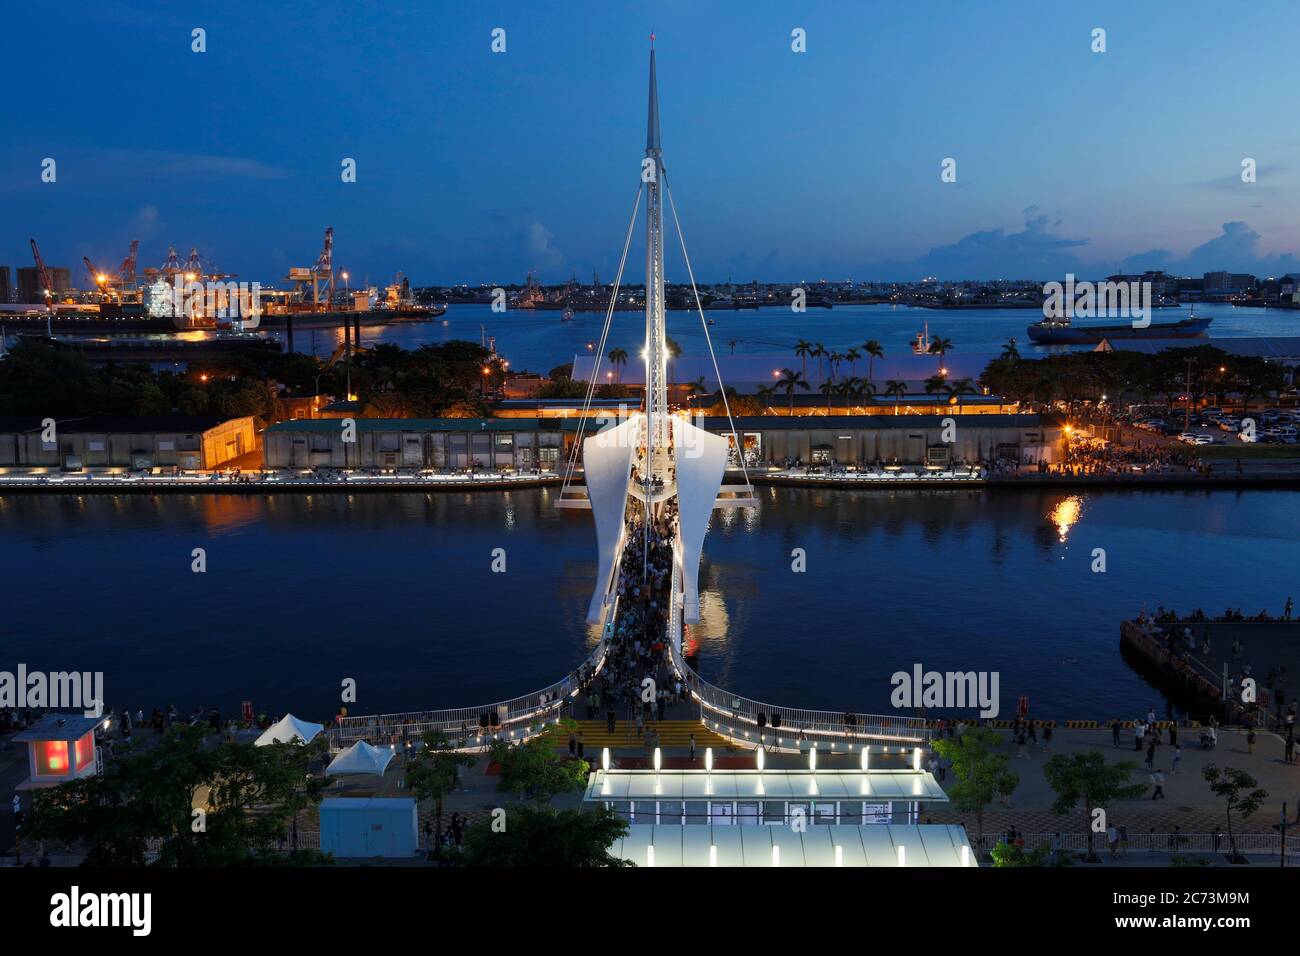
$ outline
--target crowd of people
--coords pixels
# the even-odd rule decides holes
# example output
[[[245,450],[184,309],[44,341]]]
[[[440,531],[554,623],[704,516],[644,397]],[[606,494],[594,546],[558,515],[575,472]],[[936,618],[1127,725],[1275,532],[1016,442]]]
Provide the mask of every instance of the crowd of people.
[[[1139,615],[1139,623],[1144,623],[1148,620],[1160,625],[1179,623],[1246,622],[1292,621],[1294,609],[1293,598],[1288,595],[1282,614],[1276,618],[1265,609],[1261,609],[1258,614],[1248,617],[1244,615],[1241,609],[1226,608],[1220,616],[1209,617],[1205,611],[1198,607],[1185,617],[1181,617],[1174,609],[1169,609],[1159,606],[1154,614],[1148,616],[1144,609]]]
[[[1281,615],[1274,617],[1264,608],[1255,616],[1247,617],[1238,609],[1227,608],[1221,615],[1211,618],[1201,607],[1181,617],[1176,610],[1159,606],[1153,615],[1142,608],[1136,619],[1137,625],[1150,637],[1159,641],[1169,654],[1169,662],[1177,671],[1197,676],[1207,685],[1207,692],[1217,699],[1222,699],[1221,681],[1231,688],[1231,699],[1245,701],[1245,706],[1238,705],[1243,726],[1257,723],[1266,725],[1271,719],[1286,737],[1288,750],[1292,749],[1300,703],[1294,694],[1288,697],[1289,675],[1285,665],[1278,662],[1259,675],[1255,672],[1244,636],[1235,633],[1230,644],[1221,641],[1217,649],[1208,627],[1195,625],[1242,622],[1291,621],[1294,608],[1292,597],[1288,597]],[[1252,695],[1243,694],[1247,686],[1251,687]]]
[[[686,698],[687,690],[671,663],[668,629],[670,614],[673,558],[672,543],[676,533],[675,503],[669,502],[659,516],[646,520],[646,511],[639,505],[631,518],[617,581],[618,607],[606,653],[605,664],[598,675],[583,675],[581,691],[585,695],[588,718],[603,713],[609,732],[613,733],[620,718],[635,724],[638,737],[644,736],[651,721],[663,719],[667,707]]]
[[[1129,475],[1137,473],[1150,474],[1207,473],[1209,467],[1199,462],[1194,451],[1184,446],[1155,444],[1138,440],[1131,445],[1119,445],[1083,435],[1072,435],[1066,440],[1064,461],[1054,463],[1039,463],[1038,473],[1071,477]]]

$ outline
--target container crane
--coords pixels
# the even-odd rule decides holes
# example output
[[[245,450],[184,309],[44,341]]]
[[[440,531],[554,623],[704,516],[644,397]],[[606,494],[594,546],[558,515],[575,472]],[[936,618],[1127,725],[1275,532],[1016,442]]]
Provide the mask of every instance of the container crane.
[[[42,259],[35,238],[30,238],[30,243],[39,279],[43,289],[47,314],[47,336],[52,338],[53,284],[49,272]]]

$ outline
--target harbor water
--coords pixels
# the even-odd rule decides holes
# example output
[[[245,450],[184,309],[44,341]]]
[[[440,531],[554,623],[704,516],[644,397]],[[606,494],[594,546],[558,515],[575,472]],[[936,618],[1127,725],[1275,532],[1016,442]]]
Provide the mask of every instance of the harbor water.
[[[593,638],[583,621],[593,579],[595,536],[589,513],[555,509],[553,488],[499,492],[277,496],[67,495],[0,497],[0,577],[5,583],[0,669],[103,671],[110,706],[235,709],[246,698],[259,708],[323,719],[336,711],[344,679],[357,681],[356,713],[478,705],[538,689],[574,668]],[[891,673],[913,669],[997,671],[1004,714],[1022,693],[1044,718],[1106,719],[1164,709],[1160,697],[1119,656],[1119,621],[1144,606],[1278,614],[1294,591],[1300,515],[1287,491],[1109,490],[1079,494],[1039,489],[849,491],[764,487],[756,509],[714,513],[701,570],[704,621],[692,630],[703,676],[736,692],[782,705],[881,713],[890,709]],[[505,549],[505,572],[492,571],[496,548]],[[195,548],[203,548],[207,571],[193,571]],[[794,571],[795,549],[802,549],[807,570]]]

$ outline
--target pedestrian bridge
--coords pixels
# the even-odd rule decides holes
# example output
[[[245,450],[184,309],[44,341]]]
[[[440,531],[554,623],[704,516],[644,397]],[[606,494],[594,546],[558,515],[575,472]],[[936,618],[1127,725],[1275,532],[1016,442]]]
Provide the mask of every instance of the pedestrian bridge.
[[[681,647],[683,617],[680,555],[675,555],[668,640],[673,668],[689,690],[691,703],[698,708],[698,720],[710,731],[744,750],[760,746],[778,752],[796,752],[814,747],[827,753],[858,751],[864,746],[907,749],[928,740],[931,734],[923,718],[789,707],[753,700],[705,681],[685,660]],[[586,678],[601,671],[618,616],[618,563],[606,589],[598,642],[573,672],[532,694],[476,706],[340,718],[330,732],[333,747],[341,749],[363,739],[375,745],[415,741],[431,729],[442,732],[457,751],[485,750],[496,739],[519,742],[546,732],[563,718],[577,715],[577,697]]]

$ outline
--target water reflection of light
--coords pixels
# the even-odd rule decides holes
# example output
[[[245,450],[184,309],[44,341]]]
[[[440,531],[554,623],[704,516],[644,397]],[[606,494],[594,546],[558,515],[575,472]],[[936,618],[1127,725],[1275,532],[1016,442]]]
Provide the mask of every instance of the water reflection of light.
[[[699,623],[691,626],[691,636],[695,641],[715,643],[715,651],[726,645],[730,627],[729,614],[721,592],[714,589],[700,591],[701,615]]]
[[[1082,499],[1074,494],[1063,499],[1055,505],[1048,517],[1057,527],[1060,541],[1065,542],[1070,530],[1078,521],[1081,515],[1082,505]]]

